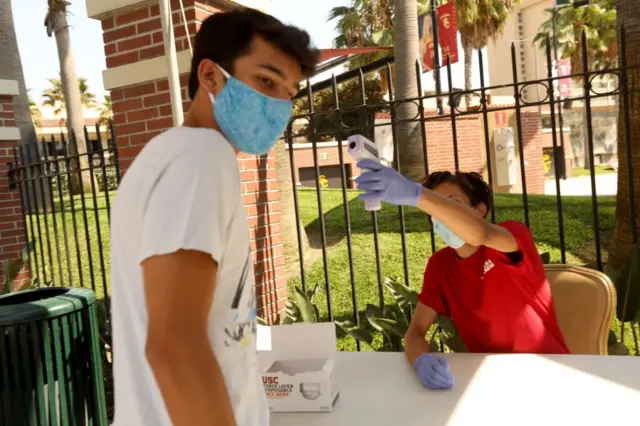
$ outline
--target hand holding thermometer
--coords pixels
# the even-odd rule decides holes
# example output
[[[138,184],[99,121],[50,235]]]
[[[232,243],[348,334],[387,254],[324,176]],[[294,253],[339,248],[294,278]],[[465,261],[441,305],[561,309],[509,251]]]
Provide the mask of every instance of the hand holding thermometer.
[[[348,138],[348,154],[357,161],[364,159],[371,159],[377,161],[386,166],[389,166],[386,160],[382,159],[378,148],[375,143],[360,135],[354,135]],[[365,201],[365,211],[377,211],[381,209],[381,201],[370,200],[372,201]],[[369,170],[362,169],[363,173]]]

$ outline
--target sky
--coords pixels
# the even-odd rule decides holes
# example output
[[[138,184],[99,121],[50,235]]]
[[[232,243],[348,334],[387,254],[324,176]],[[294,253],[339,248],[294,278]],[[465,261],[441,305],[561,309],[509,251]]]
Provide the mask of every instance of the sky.
[[[13,0],[12,4],[18,41],[27,88],[31,89],[32,95],[37,101],[42,91],[49,87],[48,78],[57,78],[59,74],[59,65],[55,37],[47,37],[44,21],[48,2],[41,0]],[[103,45],[101,25],[99,21],[88,18],[84,0],[71,0],[68,19],[71,27],[72,48],[75,58],[77,75],[87,78],[90,89],[100,97],[108,93],[103,89],[102,72],[106,67]],[[330,48],[334,37],[334,24],[325,21],[332,7],[347,5],[350,0],[272,0],[272,14],[284,22],[303,28],[309,32],[316,48]],[[452,74],[455,88],[463,86],[463,69],[461,56],[460,63],[452,66]],[[424,84],[425,89],[433,88],[433,76],[425,73]],[[443,88],[446,88],[446,73],[443,72]]]
[[[59,63],[55,38],[47,36],[44,21],[47,9],[47,2],[43,0],[12,0],[12,5],[18,42],[27,88],[31,90],[31,94],[34,98],[38,98],[42,91],[49,87],[48,78],[59,78]],[[106,67],[103,44],[101,25],[99,21],[88,18],[84,0],[71,0],[68,19],[71,32],[72,48],[75,59],[78,76],[87,78],[90,90],[97,94],[99,98],[106,93],[103,88],[102,72]]]

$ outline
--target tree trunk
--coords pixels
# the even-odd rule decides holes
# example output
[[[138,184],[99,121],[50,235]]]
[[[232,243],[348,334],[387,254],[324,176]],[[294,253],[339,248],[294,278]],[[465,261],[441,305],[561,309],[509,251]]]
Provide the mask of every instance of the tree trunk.
[[[78,86],[78,79],[70,40],[69,27],[65,9],[52,16],[60,66],[60,74],[65,100],[67,123],[67,127],[69,134],[69,154],[80,160],[74,162],[83,172],[71,174],[69,181],[70,191],[75,194],[82,192],[89,192],[92,188],[92,174],[89,168],[89,161],[87,153],[87,146],[84,133],[84,121],[80,90]]]
[[[304,261],[299,258],[298,234],[293,193],[296,188],[292,181],[290,162],[285,142],[279,141],[275,147],[276,172],[280,197],[281,221],[283,229],[283,234],[285,250],[285,264],[288,268],[299,261]],[[309,244],[307,235],[304,227],[300,220],[300,226],[304,257],[309,253]]]
[[[401,100],[419,97],[416,70],[416,64],[419,57],[419,41],[417,7],[416,0],[397,0],[394,20],[395,32],[395,60],[397,77],[394,82],[395,88],[395,100]],[[396,114],[395,121],[404,120],[414,120],[416,121],[396,125],[396,132],[398,148],[397,154],[401,172],[409,179],[420,180],[424,177],[425,170],[421,129],[419,118],[418,101],[404,102],[396,105],[395,110]]]
[[[473,58],[473,47],[469,45],[464,47],[464,71],[465,87],[465,91],[468,91],[472,89],[472,80]],[[466,107],[468,108],[471,106],[472,96],[471,92],[465,95],[465,99]]]
[[[13,97],[14,116],[16,125],[20,130],[21,138],[18,142],[21,146],[22,162],[27,164],[40,163],[40,151],[34,126],[32,121],[27,92],[15,30],[11,4],[11,0],[0,0],[0,78],[18,81],[19,95]],[[20,189],[21,193],[25,199],[25,210],[30,207],[31,211],[44,210],[50,205],[50,196],[47,185],[43,185],[41,180],[32,180],[33,184],[23,185]],[[43,175],[37,171],[37,167],[33,167],[26,170],[27,178]]]
[[[640,229],[640,93],[636,92],[640,89],[640,34],[640,8],[638,8],[636,0],[618,0],[616,6],[618,27],[624,25],[626,32],[626,52],[620,51],[620,56],[626,53],[627,67],[637,67],[628,71],[629,110],[625,111],[624,104],[621,97],[619,112],[620,111],[618,130],[618,156],[619,160],[616,217],[613,240],[610,252],[610,264],[615,268],[619,267],[624,261],[632,245],[631,221],[635,220]],[[629,174],[627,167],[627,150],[625,128],[625,115],[627,115],[630,123],[630,138],[634,179],[634,194],[630,194],[628,186]],[[636,212],[630,213],[629,204],[630,197],[635,197]]]

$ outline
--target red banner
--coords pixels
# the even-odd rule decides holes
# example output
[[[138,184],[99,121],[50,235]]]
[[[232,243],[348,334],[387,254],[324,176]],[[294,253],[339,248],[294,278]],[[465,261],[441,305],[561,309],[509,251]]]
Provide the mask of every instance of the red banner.
[[[453,64],[458,62],[458,49],[457,26],[455,2],[451,1],[439,7],[438,8],[438,20],[439,42],[441,49],[442,64],[446,66],[448,56],[450,59],[450,63]]]
[[[437,8],[439,44],[441,51],[441,65],[446,65],[449,56],[451,64],[457,63],[459,59],[458,55],[457,26],[455,4],[454,0]],[[423,61],[423,72],[429,72],[435,68],[435,48],[433,40],[432,20],[430,12],[419,17],[420,55]]]
[[[419,22],[420,54],[423,64],[422,63],[423,72],[427,72],[434,69],[434,58],[435,56],[433,39],[432,22],[431,15],[428,13],[418,17]]]

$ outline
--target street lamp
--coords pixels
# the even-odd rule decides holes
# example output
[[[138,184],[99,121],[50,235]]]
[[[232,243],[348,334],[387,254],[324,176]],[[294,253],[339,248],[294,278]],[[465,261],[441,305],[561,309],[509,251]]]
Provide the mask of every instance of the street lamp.
[[[590,0],[575,0],[572,2],[569,0],[554,0],[554,5],[552,9],[552,29],[554,46],[554,57],[556,72],[556,78],[558,75],[558,45],[556,33],[556,18],[558,11],[568,7],[578,8],[590,4]],[[558,114],[560,130],[560,143],[562,158],[562,175],[564,181],[567,178],[566,173],[565,148],[564,141],[564,125],[562,111],[562,97],[559,93]]]

